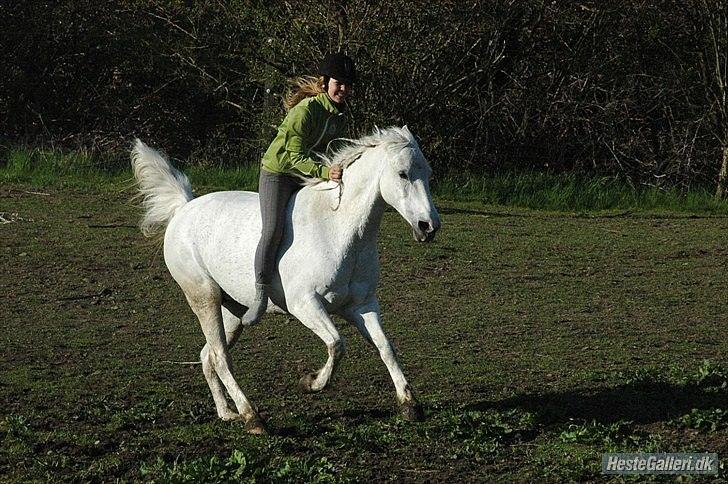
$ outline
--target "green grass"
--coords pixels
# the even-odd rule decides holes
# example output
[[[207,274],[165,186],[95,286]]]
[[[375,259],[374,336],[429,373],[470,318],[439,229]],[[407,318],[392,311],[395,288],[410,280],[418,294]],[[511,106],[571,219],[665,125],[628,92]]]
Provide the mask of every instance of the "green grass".
[[[322,365],[326,347],[300,323],[283,315],[270,315],[260,324],[245,330],[232,351],[233,373],[245,393],[268,417],[269,437],[248,436],[240,422],[219,422],[200,367],[170,363],[197,359],[204,337],[183,296],[167,272],[158,246],[143,240],[136,226],[140,212],[114,182],[92,187],[3,182],[0,188],[0,212],[18,216],[0,227],[0,302],[4,325],[0,337],[0,481],[154,481],[158,482],[295,481],[492,481],[527,482],[601,481],[601,454],[608,451],[715,452],[728,456],[728,348],[725,256],[728,245],[728,217],[686,217],[667,214],[581,215],[446,202],[440,204],[443,227],[433,244],[416,244],[399,214],[385,212],[380,237],[382,273],[379,291],[385,330],[398,351],[405,375],[425,407],[426,420],[414,424],[397,417],[392,382],[380,358],[348,323],[336,321],[348,349],[329,390],[314,395],[297,392],[299,376]]]
[[[728,200],[715,200],[714,189],[697,188],[685,193],[677,189],[661,189],[653,187],[634,188],[624,181],[613,177],[590,177],[576,174],[524,173],[507,173],[494,176],[481,176],[447,177],[435,183],[435,193],[444,198],[461,201],[477,201],[485,204],[511,206],[558,211],[631,210],[649,211],[662,210],[683,212],[728,214]]]
[[[42,187],[53,186],[82,187],[113,186],[127,180],[131,183],[131,171],[119,168],[116,162],[101,159],[81,150],[70,152],[55,149],[33,148],[9,148],[3,152],[3,158],[0,162],[0,181],[7,183],[23,183]]]
[[[320,483],[337,481],[337,469],[327,458],[285,457],[272,459],[255,451],[235,449],[226,457],[213,456],[209,457],[200,457],[188,460],[168,462],[161,458],[151,463],[142,464],[140,474],[143,478],[159,482],[194,483],[275,481],[276,482],[313,482]]]
[[[491,176],[448,176],[433,180],[433,195],[440,199],[462,202],[475,202],[486,205],[507,206],[555,211],[664,211],[709,214],[728,214],[728,200],[716,200],[713,188],[695,188],[685,193],[677,189],[660,189],[653,187],[634,188],[622,180],[612,177],[589,177],[577,174],[523,173],[505,173]],[[60,186],[86,188],[111,185],[122,186],[133,182],[126,160],[97,158],[84,151],[66,152],[60,150],[19,147],[5,150],[0,165],[0,181],[8,183],[27,183],[37,186]],[[210,190],[257,190],[258,167],[253,164],[234,168],[188,166],[181,162],[173,160],[188,175],[194,187]]]
[[[7,183],[23,183],[35,186],[85,188],[104,187],[123,188],[133,185],[133,177],[126,160],[110,159],[105,160],[96,158],[83,151],[68,152],[52,149],[30,148],[15,148],[4,151],[4,160],[0,161],[0,181]],[[190,179],[195,187],[211,190],[233,189],[250,190],[257,188],[258,167],[253,166],[230,168],[187,166],[174,159],[175,164],[181,168]]]

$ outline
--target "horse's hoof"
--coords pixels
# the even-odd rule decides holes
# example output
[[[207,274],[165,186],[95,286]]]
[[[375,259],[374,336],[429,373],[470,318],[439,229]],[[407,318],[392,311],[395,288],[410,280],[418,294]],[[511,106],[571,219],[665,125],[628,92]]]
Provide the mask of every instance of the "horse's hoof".
[[[305,393],[312,393],[317,391],[311,388],[318,375],[318,372],[312,372],[304,375],[299,381],[298,386],[301,391]]]
[[[424,412],[421,404],[415,401],[410,401],[400,404],[400,414],[405,420],[412,421],[416,422],[424,420]]]
[[[226,421],[233,421],[242,419],[241,415],[229,409],[226,410],[219,413],[218,412],[218,416],[221,420]]]
[[[263,420],[258,416],[253,417],[245,423],[245,429],[249,434],[258,435],[263,435],[268,434]]]

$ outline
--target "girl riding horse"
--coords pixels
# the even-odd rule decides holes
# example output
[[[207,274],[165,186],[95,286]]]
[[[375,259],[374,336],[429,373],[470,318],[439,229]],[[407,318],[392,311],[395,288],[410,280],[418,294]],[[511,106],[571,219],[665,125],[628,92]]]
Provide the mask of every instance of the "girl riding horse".
[[[255,256],[255,298],[243,319],[247,324],[259,320],[266,311],[277,253],[283,232],[284,219],[287,205],[292,194],[302,186],[301,177],[317,178],[336,181],[341,181],[342,169],[339,165],[325,166],[317,159],[316,152],[326,152],[330,141],[346,136],[346,99],[350,96],[356,76],[354,61],[342,53],[328,54],[323,60],[319,69],[319,78],[301,78],[296,81],[296,88],[287,97],[284,104],[288,112],[278,129],[278,133],[262,158],[259,182],[260,207],[262,219],[262,230]]]

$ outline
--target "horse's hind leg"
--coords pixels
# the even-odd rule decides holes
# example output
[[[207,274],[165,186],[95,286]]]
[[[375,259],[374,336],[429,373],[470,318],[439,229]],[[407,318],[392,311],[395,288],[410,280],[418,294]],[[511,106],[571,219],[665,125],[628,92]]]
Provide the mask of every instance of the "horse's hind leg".
[[[228,405],[223,386],[214,369],[214,362],[211,354],[209,345],[205,344],[200,354],[204,374],[210,388],[216,407],[217,412],[219,417],[224,420],[232,420],[240,418],[240,415],[231,409]],[[224,301],[221,310],[222,314],[228,351],[230,350],[237,340],[242,330],[241,318],[227,308]]]
[[[197,316],[206,339],[207,343],[201,355],[203,363],[203,371],[212,392],[220,418],[229,417],[227,404],[219,384],[221,381],[234,403],[239,413],[246,422],[246,428],[253,433],[264,433],[264,428],[257,412],[245,396],[231,373],[232,362],[229,354],[222,314],[221,305],[220,289],[212,282],[198,285],[192,290],[183,287],[186,296],[190,306]]]
[[[326,387],[345,352],[345,345],[344,340],[337,331],[332,320],[318,299],[313,298],[301,304],[297,304],[295,308],[289,307],[290,312],[307,327],[323,340],[327,347],[328,353],[328,358],[326,363],[319,371],[305,375],[301,378],[299,385],[302,390],[309,392],[319,391]]]

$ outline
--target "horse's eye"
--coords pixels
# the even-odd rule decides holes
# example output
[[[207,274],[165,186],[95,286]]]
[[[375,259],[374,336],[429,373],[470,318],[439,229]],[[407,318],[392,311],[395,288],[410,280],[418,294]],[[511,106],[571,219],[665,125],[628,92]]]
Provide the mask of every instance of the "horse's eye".
[[[407,180],[408,178],[406,172],[402,171],[403,172],[399,172],[399,177],[402,179]]]

